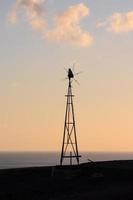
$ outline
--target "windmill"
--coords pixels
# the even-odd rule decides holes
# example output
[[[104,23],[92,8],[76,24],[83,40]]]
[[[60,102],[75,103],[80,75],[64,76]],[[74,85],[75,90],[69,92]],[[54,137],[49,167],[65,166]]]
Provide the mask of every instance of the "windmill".
[[[62,165],[65,158],[66,160],[66,158],[70,159],[70,165],[72,165],[72,160],[75,159],[76,159],[77,164],[79,164],[79,159],[81,156],[79,155],[78,148],[77,139],[76,130],[75,119],[74,110],[73,99],[74,95],[72,93],[72,81],[74,80],[78,83],[76,79],[75,80],[75,75],[77,75],[80,73],[74,73],[72,69],[70,68],[69,67],[67,71],[66,69],[67,74],[68,84],[68,91],[66,96],[67,98],[66,106],[65,119],[64,125],[63,140],[61,153],[60,160],[60,165]]]

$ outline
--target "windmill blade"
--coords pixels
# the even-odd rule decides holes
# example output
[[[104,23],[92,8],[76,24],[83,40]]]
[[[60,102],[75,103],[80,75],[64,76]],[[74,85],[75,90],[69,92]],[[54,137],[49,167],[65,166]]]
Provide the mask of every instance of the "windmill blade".
[[[74,74],[76,76],[84,72],[82,71],[79,72]]]
[[[75,78],[74,80],[79,86],[80,84]]]
[[[72,64],[72,69],[75,74],[75,68],[80,65],[79,64],[77,61],[74,61],[73,66]]]
[[[68,71],[65,67],[64,69],[68,74]]]
[[[73,63],[72,68],[73,73],[75,73],[75,63]]]

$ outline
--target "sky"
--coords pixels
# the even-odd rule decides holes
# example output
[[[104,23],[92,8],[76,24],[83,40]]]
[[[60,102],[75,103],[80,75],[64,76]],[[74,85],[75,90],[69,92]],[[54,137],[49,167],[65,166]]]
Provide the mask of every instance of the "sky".
[[[0,151],[60,151],[62,142],[64,121],[64,116],[66,100],[65,95],[67,91],[67,81],[63,81],[67,75],[64,69],[70,67],[75,63],[75,72],[82,71],[84,72],[75,78],[80,82],[80,86],[73,82],[74,103],[79,151],[133,151],[133,54],[133,2],[130,0],[73,0],[69,1],[63,0],[0,0],[0,101]]]

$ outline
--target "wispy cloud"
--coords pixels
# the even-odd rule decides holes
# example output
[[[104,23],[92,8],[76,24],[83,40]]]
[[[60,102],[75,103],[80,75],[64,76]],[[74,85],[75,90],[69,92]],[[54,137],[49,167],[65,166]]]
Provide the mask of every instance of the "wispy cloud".
[[[89,32],[82,30],[80,26],[80,22],[84,17],[89,16],[89,8],[85,5],[82,3],[72,6],[71,6],[66,10],[63,12],[59,14],[54,18],[55,26],[52,30],[47,31],[46,36],[48,39],[56,41],[64,41],[69,42],[77,46],[82,47],[87,47],[91,45],[93,41],[93,37],[89,34]]]
[[[117,33],[115,34],[122,33],[127,33],[133,31],[133,11],[130,11],[126,13],[115,13],[106,20],[103,22],[98,23],[98,27],[106,27],[106,30],[110,32]]]
[[[25,12],[27,17],[27,19],[30,24],[34,30],[38,30],[43,36],[45,38],[52,41],[62,42],[66,42],[79,47],[87,47],[91,45],[93,41],[93,38],[88,31],[85,31],[81,28],[80,23],[82,19],[89,16],[90,12],[89,7],[82,3],[71,6],[62,12],[57,14],[54,18],[49,20],[54,21],[55,25],[53,28],[48,28],[48,26],[46,26],[46,14],[44,10],[44,0],[17,0],[15,4],[11,10],[9,17],[10,22],[14,24],[17,22],[18,15],[20,11]]]
[[[46,23],[44,15],[43,4],[44,1],[42,0],[17,0],[16,3],[11,10],[10,14],[9,15],[9,19],[11,23],[15,24],[17,21],[17,15],[21,9],[22,10],[26,13],[26,14],[28,21],[32,27],[33,29],[38,30],[43,32],[45,27]]]

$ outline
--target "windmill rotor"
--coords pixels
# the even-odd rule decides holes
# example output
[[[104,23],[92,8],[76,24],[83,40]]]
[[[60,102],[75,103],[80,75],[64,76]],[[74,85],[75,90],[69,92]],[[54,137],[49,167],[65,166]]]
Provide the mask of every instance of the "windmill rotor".
[[[72,82],[73,80],[79,85],[80,85],[77,79],[75,79],[75,76],[77,76],[82,73],[82,71],[76,72],[75,71],[75,67],[76,63],[74,63],[71,68],[66,69],[65,67],[64,69],[67,73],[67,77],[63,80],[67,80],[67,79]]]
[[[81,84],[74,78],[74,81],[79,85]]]

